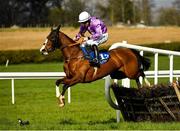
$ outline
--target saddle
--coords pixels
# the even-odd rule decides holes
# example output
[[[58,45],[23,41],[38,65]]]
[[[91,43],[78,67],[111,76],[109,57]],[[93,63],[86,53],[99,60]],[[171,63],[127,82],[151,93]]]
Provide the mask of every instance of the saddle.
[[[99,53],[99,58],[100,64],[104,64],[109,60],[110,56],[108,51],[104,50],[100,50]],[[93,63],[93,58],[94,60],[95,56],[94,52],[91,47],[86,47],[86,49],[89,55],[84,55],[85,59],[89,60],[90,63]]]

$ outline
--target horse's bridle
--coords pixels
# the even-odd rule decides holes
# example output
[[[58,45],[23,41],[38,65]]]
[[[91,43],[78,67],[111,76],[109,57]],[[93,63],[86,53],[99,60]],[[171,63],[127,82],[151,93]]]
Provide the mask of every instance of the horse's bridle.
[[[63,45],[60,39],[60,42],[59,39],[59,31],[53,30],[56,31],[54,39],[50,39],[51,43],[52,42],[54,50],[55,49],[59,48],[58,49],[60,48],[62,52],[65,48],[75,46],[78,45],[79,45],[81,44],[77,42],[69,45]],[[71,59],[80,59],[84,57],[82,56],[77,57],[67,58],[66,61],[69,61]],[[61,43],[61,47],[60,45]]]
[[[56,31],[54,39],[51,39],[51,41],[53,44],[53,48],[55,49],[60,48],[59,37],[59,31],[54,30]]]
[[[63,45],[60,39],[60,44],[59,41],[59,33],[57,30],[57,33],[56,33],[54,38],[56,39],[51,40],[53,39],[49,40],[53,43],[53,48],[55,49],[60,48],[62,51],[64,48],[71,47],[77,45],[81,44],[80,43],[76,43],[69,45]],[[62,46],[60,46],[61,43]]]

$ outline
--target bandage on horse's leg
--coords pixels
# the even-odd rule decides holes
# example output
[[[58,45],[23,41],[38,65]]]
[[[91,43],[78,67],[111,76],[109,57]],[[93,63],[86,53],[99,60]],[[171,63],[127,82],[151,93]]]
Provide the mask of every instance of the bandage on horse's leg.
[[[62,107],[65,105],[65,99],[64,95],[66,90],[67,90],[69,86],[65,84],[63,85],[63,89],[62,93],[59,98],[59,103],[60,101],[59,106]]]
[[[62,84],[62,82],[64,79],[65,78],[61,79],[58,79],[55,84],[56,84],[56,96],[58,100],[59,106],[61,106],[62,101],[62,97],[60,96],[62,96],[59,90],[59,86],[61,82]]]

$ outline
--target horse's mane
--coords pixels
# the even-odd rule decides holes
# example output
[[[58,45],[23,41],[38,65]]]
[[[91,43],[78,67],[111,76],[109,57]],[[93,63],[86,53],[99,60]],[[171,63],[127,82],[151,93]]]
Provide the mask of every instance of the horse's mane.
[[[61,34],[65,37],[72,43],[76,43],[74,40],[64,33],[60,31]]]

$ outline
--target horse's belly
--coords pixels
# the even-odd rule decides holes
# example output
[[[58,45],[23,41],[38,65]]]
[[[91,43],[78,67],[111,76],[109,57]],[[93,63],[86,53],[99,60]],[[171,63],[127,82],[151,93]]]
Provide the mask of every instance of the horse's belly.
[[[113,51],[111,56],[115,58],[112,59],[115,59],[116,63],[120,64],[119,65],[118,71],[120,71],[124,72],[124,73],[127,77],[131,79],[135,79],[137,76],[139,70],[138,65],[138,61],[136,57],[132,51],[126,48],[119,48],[121,49],[114,50],[114,53]]]

